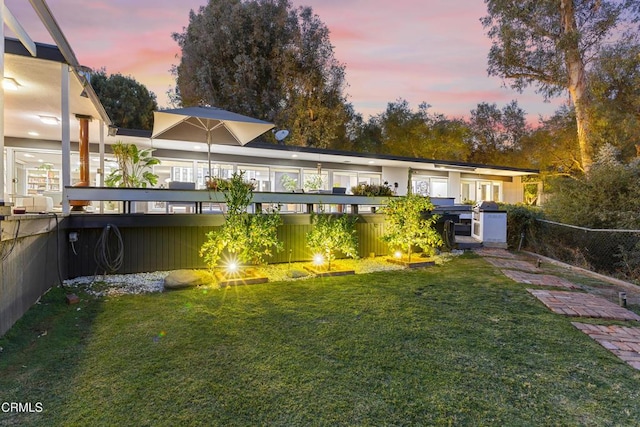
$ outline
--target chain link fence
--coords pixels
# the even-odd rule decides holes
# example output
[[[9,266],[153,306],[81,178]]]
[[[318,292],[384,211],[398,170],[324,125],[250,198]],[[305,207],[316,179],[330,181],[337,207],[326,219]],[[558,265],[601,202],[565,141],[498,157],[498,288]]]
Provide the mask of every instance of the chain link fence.
[[[540,254],[569,264],[630,281],[640,282],[640,230],[592,229],[564,224],[541,219],[537,219],[535,229],[530,231],[526,245],[528,249]]]

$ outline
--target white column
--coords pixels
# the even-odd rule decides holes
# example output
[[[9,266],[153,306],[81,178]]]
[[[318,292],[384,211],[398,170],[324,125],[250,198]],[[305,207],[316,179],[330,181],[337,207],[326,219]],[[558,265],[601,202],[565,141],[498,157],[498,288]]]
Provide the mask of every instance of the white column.
[[[61,158],[62,164],[62,170],[61,172],[63,197],[62,202],[62,208],[63,214],[69,214],[70,209],[69,202],[66,197],[66,187],[70,185],[71,181],[70,158],[70,114],[69,97],[70,75],[70,67],[66,64],[62,64],[61,69],[61,136],[62,154]]]
[[[448,174],[448,197],[454,197],[454,203],[461,203],[461,173],[459,172],[450,171]]]
[[[105,125],[104,121],[100,120],[99,122],[100,128],[99,139],[100,137],[99,146],[99,169],[100,173],[99,176],[99,180],[97,184],[98,186],[103,187],[104,185],[104,175],[105,171],[104,166],[105,142],[105,135],[104,131]],[[100,201],[99,213],[104,214],[104,201]]]
[[[4,143],[5,137],[4,114],[4,87],[0,87],[0,167],[0,205],[5,205],[4,195],[6,191],[5,186],[5,170]],[[0,77],[0,82],[4,82],[4,58],[5,54],[4,43],[5,34],[4,27],[4,10],[5,4],[4,0],[0,0]]]

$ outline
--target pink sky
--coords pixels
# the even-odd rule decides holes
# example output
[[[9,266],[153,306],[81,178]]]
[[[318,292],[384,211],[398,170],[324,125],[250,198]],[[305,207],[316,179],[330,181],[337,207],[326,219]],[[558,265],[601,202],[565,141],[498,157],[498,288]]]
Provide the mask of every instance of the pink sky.
[[[347,95],[357,111],[366,118],[384,111],[388,102],[401,98],[408,100],[415,110],[422,101],[432,105],[432,111],[454,117],[466,116],[481,102],[495,102],[501,107],[515,98],[528,114],[529,121],[535,123],[539,115],[549,116],[563,100],[546,103],[531,90],[522,95],[503,87],[501,79],[487,76],[486,67],[490,43],[478,19],[487,13],[483,0],[293,0],[293,5],[310,5],[330,30],[336,58],[346,65]],[[179,32],[188,24],[189,11],[206,4],[206,0],[49,0],[48,4],[81,63],[92,68],[106,67],[108,73],[120,73],[131,76],[155,93],[161,106],[168,106],[166,91],[175,84],[169,70],[173,64],[178,64],[179,49],[170,33]],[[4,0],[7,6],[19,20],[34,40],[49,43],[51,39],[33,12],[29,3],[23,0]]]

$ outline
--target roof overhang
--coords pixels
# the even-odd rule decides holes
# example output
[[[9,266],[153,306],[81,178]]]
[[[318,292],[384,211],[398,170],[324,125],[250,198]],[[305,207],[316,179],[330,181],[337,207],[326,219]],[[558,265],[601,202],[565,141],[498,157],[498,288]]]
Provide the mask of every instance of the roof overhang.
[[[49,125],[42,122],[40,116],[54,117],[61,121],[62,87],[63,65],[68,64],[60,49],[52,45],[36,43],[37,56],[33,58],[19,40],[5,38],[5,78],[13,78],[19,85],[16,90],[5,90],[5,136],[21,138],[52,140],[61,141],[61,124]],[[110,125],[110,120],[92,88],[84,77],[72,66],[70,76],[69,96],[71,135],[71,140],[77,141],[79,133],[79,122],[76,118],[77,115],[91,117],[89,136],[91,142],[99,142],[100,121]]]

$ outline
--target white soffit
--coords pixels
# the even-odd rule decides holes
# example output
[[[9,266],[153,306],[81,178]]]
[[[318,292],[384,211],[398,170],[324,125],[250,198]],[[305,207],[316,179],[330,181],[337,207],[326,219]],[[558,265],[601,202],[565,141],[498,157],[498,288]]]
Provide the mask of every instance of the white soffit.
[[[5,54],[5,77],[13,78],[20,85],[17,90],[5,90],[5,136],[11,137],[61,141],[61,124],[55,125],[46,125],[40,121],[39,116],[52,116],[62,120],[61,113],[61,71],[63,63],[13,54]],[[77,114],[93,117],[89,131],[90,142],[99,143],[99,125],[100,113],[90,99],[79,95],[83,90],[82,84],[75,73],[70,73],[70,109],[71,141],[77,141],[79,133],[79,123],[75,116]],[[37,136],[31,135],[30,132],[37,132]]]

